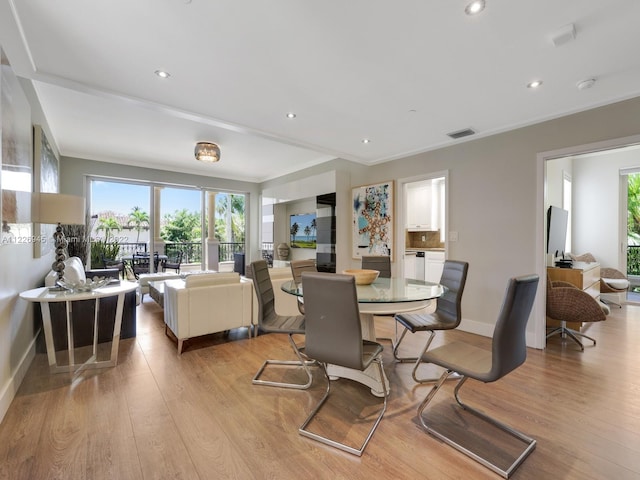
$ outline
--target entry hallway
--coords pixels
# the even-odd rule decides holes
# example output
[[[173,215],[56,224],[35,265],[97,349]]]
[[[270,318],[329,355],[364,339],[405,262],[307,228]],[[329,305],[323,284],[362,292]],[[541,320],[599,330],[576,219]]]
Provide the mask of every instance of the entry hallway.
[[[268,334],[249,340],[245,330],[209,336],[187,342],[183,356],[177,356],[175,341],[165,335],[161,308],[148,296],[138,310],[138,336],[121,342],[119,364],[115,368],[84,372],[75,377],[65,374],[49,375],[44,354],[37,355],[0,428],[0,478],[13,480],[52,479],[79,480],[118,479],[279,479],[492,479],[500,478],[479,464],[424,433],[416,422],[416,408],[431,386],[416,386],[411,378],[411,365],[394,363],[389,344],[385,342],[384,362],[392,389],[387,412],[361,459],[299,436],[298,428],[324,392],[325,384],[318,368],[311,390],[297,391],[251,385],[251,379],[265,358],[294,358],[286,335]],[[512,425],[538,440],[537,448],[511,478],[516,479],[640,479],[640,306],[629,305],[613,310],[606,322],[591,325],[587,333],[597,339],[597,345],[580,352],[571,342],[564,345],[556,336],[545,351],[530,350],[526,364],[500,381],[486,386],[469,380],[461,392],[463,400]],[[333,415],[323,426],[342,438],[355,438],[367,429],[380,403],[364,386],[340,379],[334,386],[327,415]],[[436,398],[431,419],[447,417],[473,431],[473,425],[451,410],[453,382],[448,382]],[[434,345],[457,339],[488,347],[490,339],[457,331],[438,333]],[[377,319],[378,337],[393,336],[393,319]],[[411,335],[406,344],[416,350],[423,344],[419,334]],[[475,444],[488,445],[482,435],[494,436],[485,430],[476,432]]]

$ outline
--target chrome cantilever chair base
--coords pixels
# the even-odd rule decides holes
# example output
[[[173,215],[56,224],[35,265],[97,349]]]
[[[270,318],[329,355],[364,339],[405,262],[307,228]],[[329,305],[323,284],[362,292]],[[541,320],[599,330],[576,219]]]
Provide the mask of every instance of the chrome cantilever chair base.
[[[317,365],[316,361],[304,359],[298,347],[293,339],[293,334],[289,334],[289,340],[295,353],[299,360],[275,360],[269,359],[264,362],[261,367],[252,379],[252,383],[256,385],[271,386],[283,388],[298,389],[307,389],[311,386],[313,379],[312,374],[309,367]],[[294,383],[280,382],[265,380],[261,380],[260,377],[268,365],[272,365],[296,367],[301,367],[304,371],[307,377],[307,383]]]
[[[431,344],[436,334],[436,330],[428,330],[429,336],[425,345],[417,357],[403,357],[399,356],[398,352],[400,345],[406,334],[410,330],[404,329],[398,340],[397,330],[397,321],[396,324],[396,337],[397,341],[393,342],[392,343],[393,350],[392,350],[395,360],[401,363],[414,363],[414,366],[412,370],[412,377],[415,382],[420,384],[437,382],[440,377],[421,378],[417,376],[418,368],[425,363],[421,359]],[[460,379],[462,376],[454,372],[446,378],[449,380],[453,380]]]
[[[378,365],[378,370],[383,388],[384,395],[383,396],[384,400],[383,407],[370,430],[367,436],[361,446],[357,448],[347,445],[317,434],[306,429],[307,427],[315,417],[330,395],[331,381],[327,373],[325,364],[321,364],[327,381],[327,387],[324,396],[313,410],[299,429],[300,434],[307,437],[357,456],[361,456],[374,433],[383,416],[386,411],[388,394],[383,371],[382,360],[379,358],[373,361]]]
[[[508,478],[516,469],[536,447],[536,440],[509,426],[462,402],[459,396],[459,391],[468,377],[461,376],[459,381],[454,390],[454,396],[457,403],[461,408],[471,413],[477,417],[495,426],[504,432],[523,442],[527,446],[508,468],[504,469],[498,466],[456,442],[427,424],[423,412],[438,391],[451,374],[456,373],[450,370],[446,370],[434,386],[418,408],[418,417],[423,428],[430,434],[475,460],[504,478]]]

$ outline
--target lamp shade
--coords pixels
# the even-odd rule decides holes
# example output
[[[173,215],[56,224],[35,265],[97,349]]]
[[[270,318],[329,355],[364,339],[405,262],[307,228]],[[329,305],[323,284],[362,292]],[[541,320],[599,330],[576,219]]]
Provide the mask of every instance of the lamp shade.
[[[32,221],[37,223],[46,224],[85,224],[85,201],[83,197],[56,193],[34,193],[32,199]]]
[[[220,149],[218,145],[214,143],[208,142],[198,142],[195,147],[194,151],[195,157],[197,160],[205,162],[212,163],[216,162],[220,160]]]

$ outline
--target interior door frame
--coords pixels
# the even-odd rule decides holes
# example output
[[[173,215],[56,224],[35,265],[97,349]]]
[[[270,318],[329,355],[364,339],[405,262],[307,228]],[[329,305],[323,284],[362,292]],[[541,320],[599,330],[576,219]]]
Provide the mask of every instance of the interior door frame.
[[[545,202],[547,194],[545,162],[563,157],[589,154],[636,145],[640,145],[640,134],[627,137],[624,137],[587,144],[573,146],[556,150],[541,152],[537,154],[536,172],[537,171],[536,201],[538,213],[536,217],[536,250],[535,254],[536,270],[541,280],[539,285],[546,285],[546,266],[547,256],[545,252],[546,219]],[[546,288],[540,288],[541,295],[537,295],[534,307],[536,313],[533,344],[534,348],[542,349],[546,348]]]
[[[398,255],[397,254],[396,274],[404,278],[405,273],[404,268],[405,236],[407,220],[407,204],[406,185],[412,183],[438,178],[444,178],[445,198],[445,228],[447,232],[445,232],[445,259],[448,258],[448,251],[449,237],[448,233],[449,224],[449,209],[450,205],[449,194],[450,189],[449,184],[449,169],[421,175],[397,179],[397,183],[398,187],[396,197],[396,204],[400,206],[401,215],[396,215],[396,222],[395,226],[396,232],[395,244]]]

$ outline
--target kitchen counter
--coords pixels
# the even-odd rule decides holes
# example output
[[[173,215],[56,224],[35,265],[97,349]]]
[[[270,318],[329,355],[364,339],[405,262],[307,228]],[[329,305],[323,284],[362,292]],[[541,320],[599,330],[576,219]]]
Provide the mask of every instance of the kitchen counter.
[[[412,247],[410,248],[405,248],[405,252],[410,253],[408,252],[412,252],[425,251],[423,252],[429,251],[444,252],[446,248],[435,248],[437,247],[431,248],[416,248]]]

